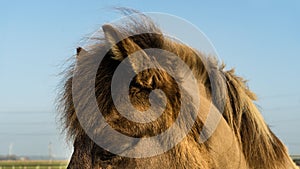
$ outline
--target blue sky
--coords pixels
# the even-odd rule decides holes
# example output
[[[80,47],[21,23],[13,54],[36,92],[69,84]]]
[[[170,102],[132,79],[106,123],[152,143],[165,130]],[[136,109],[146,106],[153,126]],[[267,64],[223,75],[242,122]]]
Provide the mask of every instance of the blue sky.
[[[155,0],[144,2],[136,0],[126,1],[114,0],[102,2],[97,0],[87,1],[13,1],[1,2],[0,11],[0,136],[0,154],[7,154],[9,145],[13,143],[13,153],[18,154],[47,155],[49,142],[52,142],[54,155],[67,157],[70,153],[69,147],[59,133],[54,102],[57,93],[56,88],[60,79],[57,75],[62,69],[62,63],[74,54],[80,40],[99,28],[104,23],[116,19],[119,15],[110,8],[113,7],[130,7],[145,12],[166,12],[184,18],[191,22],[203,31],[213,43],[218,52],[221,59],[227,64],[228,68],[235,67],[238,74],[249,80],[248,85],[257,94],[259,99],[257,102],[266,120],[277,135],[287,144],[292,154],[300,154],[300,137],[299,133],[300,123],[300,82],[299,78],[300,68],[299,62],[300,58],[300,1],[290,1],[231,1],[216,2],[198,1],[161,1]]]

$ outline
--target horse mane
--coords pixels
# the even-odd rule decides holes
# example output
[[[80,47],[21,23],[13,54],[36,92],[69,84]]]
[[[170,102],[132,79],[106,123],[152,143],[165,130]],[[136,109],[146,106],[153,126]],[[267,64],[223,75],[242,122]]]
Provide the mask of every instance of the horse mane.
[[[234,131],[239,141],[245,157],[248,162],[249,166],[253,168],[285,168],[286,164],[286,159],[290,159],[289,158],[287,151],[285,147],[282,143],[273,133],[269,128],[265,122],[262,116],[257,107],[253,102],[256,98],[256,95],[252,92],[249,89],[246,85],[246,81],[242,78],[235,75],[233,69],[228,71],[224,72],[226,79],[227,89],[227,102],[225,110],[223,115],[225,119]]]
[[[242,151],[250,168],[284,168],[286,161],[289,157],[285,147],[278,138],[274,135],[265,122],[262,116],[254,102],[256,98],[255,94],[247,87],[246,82],[243,78],[237,76],[233,70],[224,71],[224,63],[220,65],[214,57],[207,57],[203,54],[190,47],[165,37],[156,25],[146,16],[141,14],[139,18],[132,18],[130,22],[123,25],[112,25],[124,36],[131,34],[139,34],[141,35],[132,38],[133,41],[143,48],[151,47],[156,48],[162,48],[165,50],[171,51],[182,59],[191,69],[195,73],[195,77],[209,89],[211,89],[212,85],[219,86],[219,95],[226,98],[223,117],[234,132],[239,143]],[[98,37],[93,37],[96,43],[91,45],[89,49],[78,48],[76,58],[68,69],[64,73],[64,78],[59,107],[61,112],[61,119],[69,139],[86,136],[77,118],[72,98],[72,82],[74,66],[77,59],[90,59],[97,55],[82,55],[82,57],[78,58],[82,52],[94,53],[105,49],[108,45],[108,40],[103,37],[104,33],[102,31]],[[146,34],[140,34],[140,32],[153,32],[157,35]],[[120,60],[120,58],[114,58],[111,62]],[[214,74],[213,77],[209,75]]]

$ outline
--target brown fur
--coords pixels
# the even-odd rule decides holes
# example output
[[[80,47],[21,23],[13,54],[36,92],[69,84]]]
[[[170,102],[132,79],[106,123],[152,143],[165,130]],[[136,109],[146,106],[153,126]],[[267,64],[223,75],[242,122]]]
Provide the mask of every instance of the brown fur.
[[[137,137],[149,137],[162,132],[172,124],[176,118],[180,105],[180,93],[174,79],[164,71],[150,69],[138,74],[131,84],[129,92],[132,104],[139,110],[145,110],[149,106],[148,95],[151,90],[159,88],[165,92],[168,99],[166,109],[161,117],[152,123],[140,124],[129,121],[118,113],[113,104],[110,94],[111,79],[114,71],[123,59],[128,55],[136,51],[149,48],[157,48],[169,51],[180,57],[192,70],[199,84],[199,91],[201,95],[201,105],[199,115],[191,131],[180,143],[166,153],[153,157],[137,159],[118,156],[107,151],[98,146],[90,139],[82,128],[76,116],[72,98],[72,81],[74,66],[71,66],[65,77],[63,92],[61,96],[62,119],[69,138],[74,140],[74,151],[68,168],[84,168],[88,169],[97,168],[201,168],[205,169],[214,168],[240,168],[263,169],[277,169],[296,168],[288,155],[286,148],[276,136],[271,132],[254,103],[255,95],[248,89],[244,80],[234,74],[234,70],[224,71],[224,65],[219,66],[214,58],[206,57],[199,52],[185,45],[165,37],[155,25],[145,16],[141,15],[140,19],[133,19],[126,25],[103,25],[104,37],[97,37],[98,43],[91,46],[89,50],[77,49],[77,60],[81,60],[86,67],[94,61],[98,54],[108,48],[112,48],[104,57],[99,67],[96,78],[95,90],[98,103],[98,107],[101,111],[110,125],[116,130],[127,135]],[[206,143],[198,144],[199,134],[203,127],[203,123],[208,112],[209,106],[212,101],[211,90],[213,84],[216,88],[220,99],[225,98],[226,102],[224,113],[218,127],[212,136]],[[130,33],[138,33],[143,31],[152,33],[136,35],[125,39],[115,45],[119,38],[125,37]],[[134,71],[138,60],[130,60]],[[88,99],[82,101],[82,105],[90,101]],[[173,58],[168,58],[171,65]],[[104,139],[112,141],[113,137]],[[126,109],[126,105],[121,105],[124,109]],[[188,103],[189,99],[182,101]],[[221,79],[223,74],[226,79]],[[195,108],[190,104],[190,109]],[[94,120],[91,124],[97,124]],[[86,112],[93,112],[91,109]],[[120,90],[124,89],[120,85]]]

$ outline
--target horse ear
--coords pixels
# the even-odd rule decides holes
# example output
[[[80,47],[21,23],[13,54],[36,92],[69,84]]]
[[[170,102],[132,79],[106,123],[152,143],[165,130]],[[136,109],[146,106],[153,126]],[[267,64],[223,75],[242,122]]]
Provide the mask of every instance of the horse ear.
[[[87,54],[88,52],[81,47],[77,47],[79,48],[76,48],[76,58],[79,59],[83,56]]]
[[[143,49],[141,49],[139,45],[129,38],[124,38],[124,36],[116,29],[111,25],[103,25],[102,28],[104,32],[105,38],[110,45],[111,45],[111,49],[114,56],[112,57],[113,59],[122,61],[124,58],[128,57],[131,66],[133,70],[136,74],[143,68],[152,61],[150,59],[147,55]]]
[[[102,26],[103,31],[105,36],[106,41],[111,45],[111,49],[114,56],[113,55],[113,59],[119,60],[123,60],[124,59],[124,55],[127,55],[127,51],[125,51],[123,46],[122,41],[120,44],[120,42],[123,38],[122,34],[116,29],[111,25],[106,24]]]
[[[78,56],[81,52],[85,53],[89,53],[81,47],[78,47],[77,49],[76,47],[76,52]]]

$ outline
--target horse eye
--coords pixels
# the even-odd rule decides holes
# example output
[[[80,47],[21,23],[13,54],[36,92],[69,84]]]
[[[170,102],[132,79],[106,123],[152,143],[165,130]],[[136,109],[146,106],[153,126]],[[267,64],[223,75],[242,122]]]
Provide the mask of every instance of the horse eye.
[[[94,153],[95,156],[100,157],[98,158],[102,161],[109,161],[118,156],[116,155],[111,153],[99,147]]]

